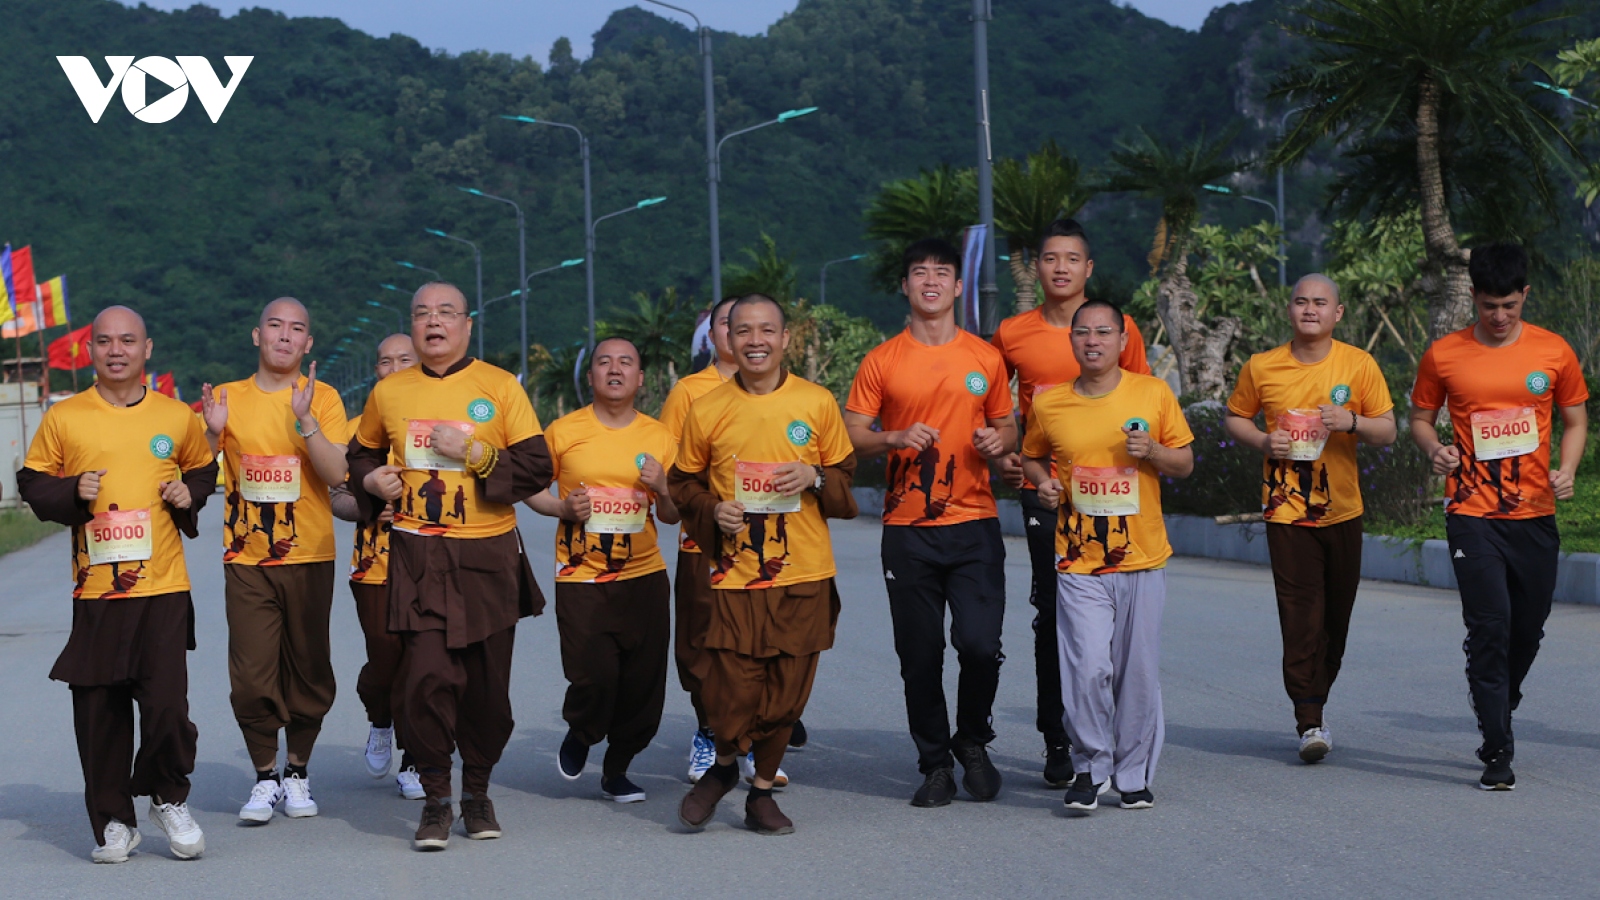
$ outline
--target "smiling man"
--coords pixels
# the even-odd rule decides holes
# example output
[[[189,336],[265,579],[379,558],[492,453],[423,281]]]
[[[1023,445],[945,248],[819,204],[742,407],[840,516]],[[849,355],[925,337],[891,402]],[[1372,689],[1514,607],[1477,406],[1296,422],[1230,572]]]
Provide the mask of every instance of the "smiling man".
[[[468,839],[498,839],[502,832],[488,794],[489,779],[514,728],[508,687],[518,620],[541,612],[545,604],[522,549],[514,505],[549,486],[551,462],[539,423],[525,392],[510,373],[468,356],[472,328],[464,296],[454,285],[435,281],[418,288],[411,302],[412,336],[419,364],[378,381],[368,399],[359,430],[349,443],[350,483],[363,523],[374,523],[386,507],[394,509],[389,562],[388,626],[403,642],[401,738],[417,766],[425,800],[412,848],[419,850],[445,850],[454,820],[451,792],[452,754],[459,748],[462,761],[461,821]]]
[[[1005,603],[1004,546],[989,478],[989,462],[1016,451],[1016,426],[1003,361],[995,347],[957,326],[953,309],[962,289],[959,252],[944,240],[917,241],[904,252],[902,290],[910,304],[907,330],[870,351],[859,366],[846,407],[845,425],[859,457],[888,454],[881,555],[910,729],[924,781],[911,800],[913,807],[947,807],[955,793],[954,762],[962,762],[964,786],[974,799],[985,801],[997,796],[1002,781],[985,748],[995,738],[991,716],[1002,662],[1001,641]],[[950,635],[960,666],[955,732],[951,732],[943,682],[945,607],[950,611]]]
[[[150,818],[167,834],[171,850],[179,859],[197,858],[205,849],[204,836],[186,804],[196,756],[197,730],[189,718],[186,650],[192,650],[194,612],[180,534],[197,537],[196,518],[216,483],[217,466],[198,420],[185,405],[146,388],[144,367],[154,349],[141,316],[126,307],[112,306],[94,319],[90,349],[97,379],[93,387],[51,407],[40,424],[18,478],[19,492],[37,517],[72,528],[73,607],[68,641],[49,676],[71,687],[77,744],[85,783],[85,803],[97,845],[90,857],[97,863],[123,863],[140,842],[133,797],[150,795]],[[134,704],[139,708],[140,749],[134,754]]]
[[[1478,785],[1486,791],[1514,790],[1512,714],[1522,699],[1522,684],[1536,656],[1551,607],[1560,553],[1555,514],[1556,500],[1571,500],[1587,437],[1587,385],[1576,354],[1562,337],[1521,319],[1529,291],[1526,254],[1519,245],[1499,243],[1473,249],[1469,262],[1477,322],[1434,342],[1423,355],[1412,394],[1411,435],[1445,481],[1447,538],[1462,602],[1469,692],[1483,742],[1476,753],[1485,768]],[[1558,468],[1551,469],[1552,418],[1558,406],[1563,427]],[[1435,426],[1439,410],[1447,404],[1455,442],[1443,444]]]
[[[1242,370],[1223,425],[1232,439],[1264,455],[1262,501],[1282,635],[1284,684],[1294,709],[1301,760],[1317,763],[1333,748],[1322,711],[1340,668],[1361,573],[1362,505],[1356,454],[1357,440],[1379,447],[1391,444],[1397,435],[1392,402],[1384,377],[1370,354],[1332,337],[1344,313],[1336,284],[1322,274],[1306,275],[1294,287],[1287,313],[1295,334],[1289,343],[1251,357]],[[1257,413],[1265,415],[1265,432],[1254,423]]]
[[[627,777],[632,759],[649,745],[659,727],[665,695],[671,593],[654,520],[676,525],[679,512],[668,493],[667,470],[675,460],[677,441],[661,423],[633,408],[644,377],[637,348],[627,339],[613,338],[596,344],[587,375],[595,402],[552,423],[546,433],[558,493],[540,492],[526,502],[536,511],[560,520],[556,535],[556,610],[563,669],[569,682],[562,713],[570,728],[558,752],[559,773],[568,781],[580,778],[591,746],[607,739],[601,782],[602,796],[623,804],[645,800],[645,792]]]
[[[739,781],[735,758],[753,752],[755,769],[745,810],[747,827],[764,834],[792,833],[794,824],[779,809],[771,793],[794,722],[800,718],[812,687],[821,652],[832,646],[839,607],[827,518],[852,518],[858,513],[850,489],[856,462],[835,399],[826,389],[787,373],[782,359],[791,339],[782,307],[760,294],[743,297],[730,310],[731,345],[739,370],[732,380],[694,402],[689,411],[678,458],[669,475],[670,492],[694,540],[704,549],[714,595],[705,646],[708,662],[701,694],[716,741],[716,762],[683,798],[678,817],[686,827],[701,829],[713,818],[718,803]]]
[[[225,590],[229,635],[230,700],[256,774],[256,784],[238,816],[247,824],[269,823],[279,802],[289,818],[315,817],[319,810],[311,792],[307,766],[324,717],[336,697],[329,634],[336,551],[328,486],[343,483],[347,470],[344,448],[348,425],[338,391],[317,379],[314,361],[304,377],[300,366],[313,345],[310,316],[302,302],[285,296],[267,303],[251,336],[258,351],[258,370],[253,377],[219,387],[202,386],[202,406],[209,442],[222,452],[230,508],[224,535]],[[280,731],[284,732],[286,762],[281,782],[276,771]]]

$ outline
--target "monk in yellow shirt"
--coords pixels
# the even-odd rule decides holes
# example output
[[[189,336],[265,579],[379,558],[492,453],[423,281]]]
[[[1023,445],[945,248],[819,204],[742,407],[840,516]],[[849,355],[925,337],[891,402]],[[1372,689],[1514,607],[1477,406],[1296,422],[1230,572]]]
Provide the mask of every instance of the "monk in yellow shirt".
[[[205,850],[204,837],[186,805],[196,754],[197,729],[189,719],[186,650],[192,650],[194,612],[180,534],[197,537],[197,515],[215,486],[216,464],[198,421],[184,404],[147,389],[143,370],[154,348],[139,314],[115,305],[95,317],[90,347],[97,382],[89,389],[51,407],[40,424],[18,476],[19,492],[38,518],[72,528],[73,607],[69,640],[49,676],[71,686],[78,749],[85,779],[85,800],[97,846],[90,855],[96,863],[121,863],[140,842],[133,797],[151,796],[150,817],[166,834],[175,857],[196,858]],[[140,748],[135,757],[133,704],[140,712]]]
[[[680,516],[667,490],[667,470],[676,458],[677,441],[660,422],[634,409],[633,402],[644,381],[638,349],[625,338],[600,341],[590,359],[588,378],[595,402],[552,423],[546,433],[558,493],[540,492],[526,502],[539,513],[560,519],[556,539],[556,609],[563,668],[569,682],[562,713],[570,727],[557,755],[562,778],[575,781],[581,775],[591,746],[607,739],[601,784],[602,796],[620,803],[642,802],[646,793],[627,777],[632,759],[649,745],[659,727],[665,696],[670,587],[653,520],[676,525]]]
[[[836,399],[825,389],[786,372],[782,359],[790,339],[782,308],[768,296],[750,295],[734,303],[730,314],[731,344],[740,369],[735,378],[692,404],[669,485],[693,539],[706,551],[714,602],[705,645],[710,660],[702,694],[716,743],[717,760],[680,803],[679,820],[689,828],[703,828],[738,779],[735,757],[754,752],[754,775],[746,806],[746,826],[765,834],[792,833],[793,824],[776,805],[771,792],[794,722],[799,719],[810,693],[820,653],[832,645],[839,604],[826,517],[850,518],[858,513],[850,489],[856,462]]]

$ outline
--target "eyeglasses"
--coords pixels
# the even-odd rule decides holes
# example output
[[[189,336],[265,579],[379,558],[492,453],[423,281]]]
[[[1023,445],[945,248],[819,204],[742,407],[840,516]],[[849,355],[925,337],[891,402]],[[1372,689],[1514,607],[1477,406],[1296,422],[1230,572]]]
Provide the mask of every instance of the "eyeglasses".
[[[451,324],[464,317],[463,313],[451,309],[439,310],[433,310],[419,309],[412,312],[412,318],[414,322],[421,323],[436,318],[443,324]]]

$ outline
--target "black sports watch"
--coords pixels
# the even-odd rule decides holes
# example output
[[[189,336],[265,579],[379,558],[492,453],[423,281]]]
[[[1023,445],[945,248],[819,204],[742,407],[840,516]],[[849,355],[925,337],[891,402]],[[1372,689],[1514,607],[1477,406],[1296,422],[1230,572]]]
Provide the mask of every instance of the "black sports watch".
[[[825,469],[820,466],[813,466],[816,474],[811,490],[818,493],[822,492],[825,482]]]

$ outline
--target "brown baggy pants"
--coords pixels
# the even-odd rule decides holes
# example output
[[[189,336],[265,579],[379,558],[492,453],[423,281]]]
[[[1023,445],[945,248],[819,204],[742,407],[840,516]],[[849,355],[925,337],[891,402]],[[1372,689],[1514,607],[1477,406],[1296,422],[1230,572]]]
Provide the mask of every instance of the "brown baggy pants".
[[[602,772],[607,776],[625,773],[633,758],[648,746],[658,730],[663,709],[667,674],[670,587],[665,570],[634,578],[602,584],[556,583],[556,612],[564,674],[570,683],[561,712],[578,739],[591,746],[608,739]]]
[[[753,754],[757,776],[770,781],[775,777],[784,755],[793,725],[802,715],[815,679],[820,653],[753,657],[730,650],[707,649],[708,672],[702,689],[719,756]]]
[[[379,727],[391,727],[398,716],[396,711],[404,649],[400,634],[388,632],[388,584],[370,584],[351,581],[350,587],[365,640],[367,660],[358,674],[356,692],[364,707],[370,724]]]
[[[443,801],[451,796],[450,776],[453,752],[459,748],[463,766],[463,794],[486,794],[490,775],[515,727],[508,690],[515,639],[515,625],[458,650],[448,649],[445,630],[401,633],[406,655],[402,673],[404,714],[399,721],[405,747],[414,759],[427,797]]]
[[[1282,632],[1284,685],[1294,708],[1298,732],[1323,725],[1323,709],[1342,662],[1361,572],[1362,522],[1358,517],[1329,526],[1313,527],[1268,523],[1266,529]]]
[[[680,684],[689,695],[700,728],[708,728],[709,722],[702,697],[704,680],[709,663],[704,645],[712,613],[710,571],[705,554],[686,552],[679,548],[675,581],[674,611],[676,618],[674,641],[674,653]]]
[[[260,772],[276,768],[279,729],[285,732],[288,755],[308,762],[323,721],[335,698],[336,683],[331,661],[329,626],[334,584],[333,561],[268,567],[225,564],[225,601],[229,632],[230,700],[254,767]]]

